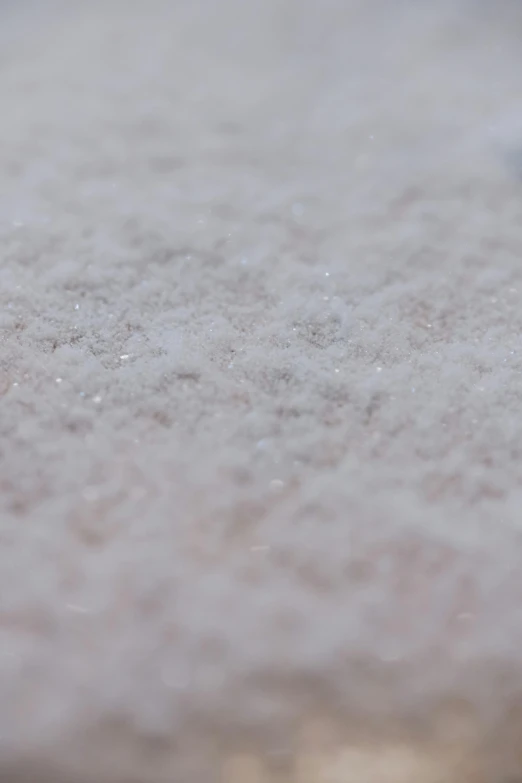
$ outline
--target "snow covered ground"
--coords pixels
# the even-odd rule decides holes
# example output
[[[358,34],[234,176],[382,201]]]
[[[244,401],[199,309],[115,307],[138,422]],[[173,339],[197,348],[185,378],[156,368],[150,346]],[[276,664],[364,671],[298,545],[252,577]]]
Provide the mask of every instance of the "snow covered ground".
[[[196,0],[47,3],[0,3],[0,781],[173,781],[383,783],[503,781],[520,773],[522,718],[522,345],[522,5],[511,0]]]

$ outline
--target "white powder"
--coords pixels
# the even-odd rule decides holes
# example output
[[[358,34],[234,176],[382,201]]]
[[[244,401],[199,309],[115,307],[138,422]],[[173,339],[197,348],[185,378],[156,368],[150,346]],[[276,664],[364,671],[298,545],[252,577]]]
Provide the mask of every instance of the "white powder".
[[[56,781],[65,768],[84,781],[117,780],[131,764],[140,780],[200,780],[192,766],[195,737],[252,730],[261,745],[287,747],[292,719],[320,705],[367,725],[409,725],[450,694],[499,726],[520,690],[522,359],[522,180],[514,162],[520,154],[520,7],[508,2],[464,2],[264,0],[154,2],[0,6],[4,24],[0,45],[0,498],[0,774],[19,774],[36,758],[40,775]]]

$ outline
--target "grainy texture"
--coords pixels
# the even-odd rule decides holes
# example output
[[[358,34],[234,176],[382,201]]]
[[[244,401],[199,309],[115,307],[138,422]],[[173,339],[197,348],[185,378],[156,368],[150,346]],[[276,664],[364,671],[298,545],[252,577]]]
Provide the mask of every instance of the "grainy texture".
[[[520,772],[522,607],[522,415],[522,113],[520,101],[522,9],[515,1],[199,0],[0,5],[0,91],[0,780],[211,782],[221,774],[226,783],[272,780],[306,783],[411,783],[505,779]]]

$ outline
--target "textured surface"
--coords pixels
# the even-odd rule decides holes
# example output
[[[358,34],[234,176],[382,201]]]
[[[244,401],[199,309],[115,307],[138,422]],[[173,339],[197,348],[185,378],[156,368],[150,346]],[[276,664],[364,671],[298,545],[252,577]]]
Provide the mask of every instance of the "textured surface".
[[[337,783],[449,781],[430,766],[444,743],[461,742],[492,781],[519,770],[522,615],[521,465],[522,125],[520,90],[522,12],[518,3],[310,0],[0,5],[0,672],[0,777],[112,781],[212,781],[224,753],[226,783],[276,779]],[[353,744],[326,772],[312,752]],[[427,742],[425,757],[404,759],[398,741],[408,748]],[[321,716],[337,728],[312,729]],[[361,751],[362,740],[388,749]]]

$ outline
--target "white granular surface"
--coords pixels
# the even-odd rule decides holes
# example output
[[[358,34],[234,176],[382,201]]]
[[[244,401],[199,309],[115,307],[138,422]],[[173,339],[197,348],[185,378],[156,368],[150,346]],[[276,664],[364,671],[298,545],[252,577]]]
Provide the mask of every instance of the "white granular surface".
[[[389,724],[420,727],[448,697],[480,717],[491,739],[517,707],[522,679],[522,102],[522,8],[518,2],[392,0],[151,0],[146,2],[0,3],[0,779],[59,779],[62,770],[75,770],[81,780],[118,780],[120,759],[131,756],[139,782],[207,780],[200,742],[234,742],[240,736],[272,753],[291,753],[293,720],[318,708],[384,734]]]

